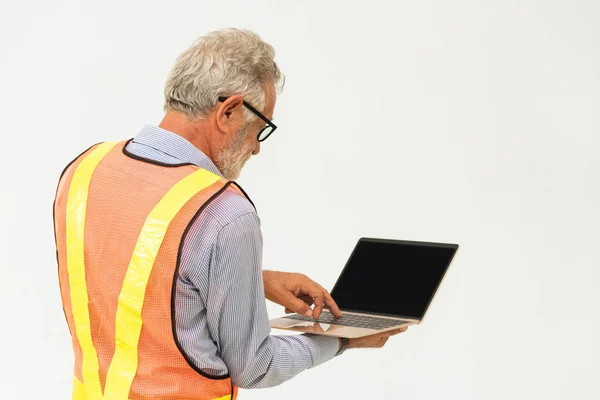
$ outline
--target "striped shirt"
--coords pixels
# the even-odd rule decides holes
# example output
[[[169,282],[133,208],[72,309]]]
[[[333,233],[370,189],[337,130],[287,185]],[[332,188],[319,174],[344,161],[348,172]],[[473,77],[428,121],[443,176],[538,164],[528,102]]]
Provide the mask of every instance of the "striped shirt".
[[[230,375],[234,385],[243,388],[264,388],[278,385],[306,369],[314,367],[333,358],[339,347],[339,339],[308,334],[279,336],[271,335],[265,300],[262,273],[262,238],[259,218],[253,206],[248,200],[226,190],[208,205],[192,225],[184,240],[179,275],[176,283],[175,304],[175,324],[181,348],[195,366],[211,376]],[[132,142],[128,144],[127,150],[135,155],[169,164],[191,163],[221,176],[221,172],[208,157],[183,137],[155,126],[145,125]]]

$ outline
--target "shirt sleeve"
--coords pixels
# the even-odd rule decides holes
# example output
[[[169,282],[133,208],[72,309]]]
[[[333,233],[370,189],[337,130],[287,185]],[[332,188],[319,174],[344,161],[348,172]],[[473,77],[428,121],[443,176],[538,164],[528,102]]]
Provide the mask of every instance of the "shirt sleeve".
[[[290,335],[282,336],[270,335],[270,325],[266,308],[262,275],[262,238],[259,219],[256,213],[247,213],[226,225],[219,231],[210,266],[207,308],[209,331],[217,333],[220,356],[227,366],[233,384],[241,388],[263,388],[276,386],[290,379],[305,370],[316,366],[335,357],[339,347],[339,339],[315,335]]]

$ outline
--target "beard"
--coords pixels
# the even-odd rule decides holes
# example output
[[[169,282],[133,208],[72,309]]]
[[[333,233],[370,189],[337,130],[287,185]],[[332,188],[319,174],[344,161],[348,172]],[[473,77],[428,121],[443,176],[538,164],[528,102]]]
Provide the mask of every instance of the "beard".
[[[238,178],[244,165],[250,158],[252,154],[253,144],[245,145],[244,144],[247,134],[246,128],[244,127],[238,131],[235,137],[229,145],[219,153],[216,156],[214,162],[225,178],[232,181]]]

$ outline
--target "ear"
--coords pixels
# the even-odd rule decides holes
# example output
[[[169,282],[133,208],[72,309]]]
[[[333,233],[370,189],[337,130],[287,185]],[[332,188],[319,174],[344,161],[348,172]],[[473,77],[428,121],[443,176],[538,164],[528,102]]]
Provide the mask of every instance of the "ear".
[[[243,123],[244,114],[243,105],[243,98],[238,95],[228,97],[224,102],[219,102],[216,111],[216,120],[219,130],[224,133],[237,132]]]

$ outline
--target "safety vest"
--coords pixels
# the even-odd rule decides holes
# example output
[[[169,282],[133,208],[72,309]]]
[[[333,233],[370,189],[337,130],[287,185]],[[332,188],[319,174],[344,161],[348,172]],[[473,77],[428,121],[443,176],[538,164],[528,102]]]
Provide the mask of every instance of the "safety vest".
[[[233,386],[229,376],[211,376],[198,369],[181,348],[174,323],[174,296],[183,239],[191,225],[208,203],[228,189],[243,197],[241,189],[217,175],[191,164],[170,165],[146,160],[128,153],[125,148],[127,142],[96,144],[67,166],[59,182],[54,208],[59,280],[64,312],[70,329],[75,362],[74,371],[73,399],[97,400],[158,399],[231,400],[237,398],[237,388]]]

